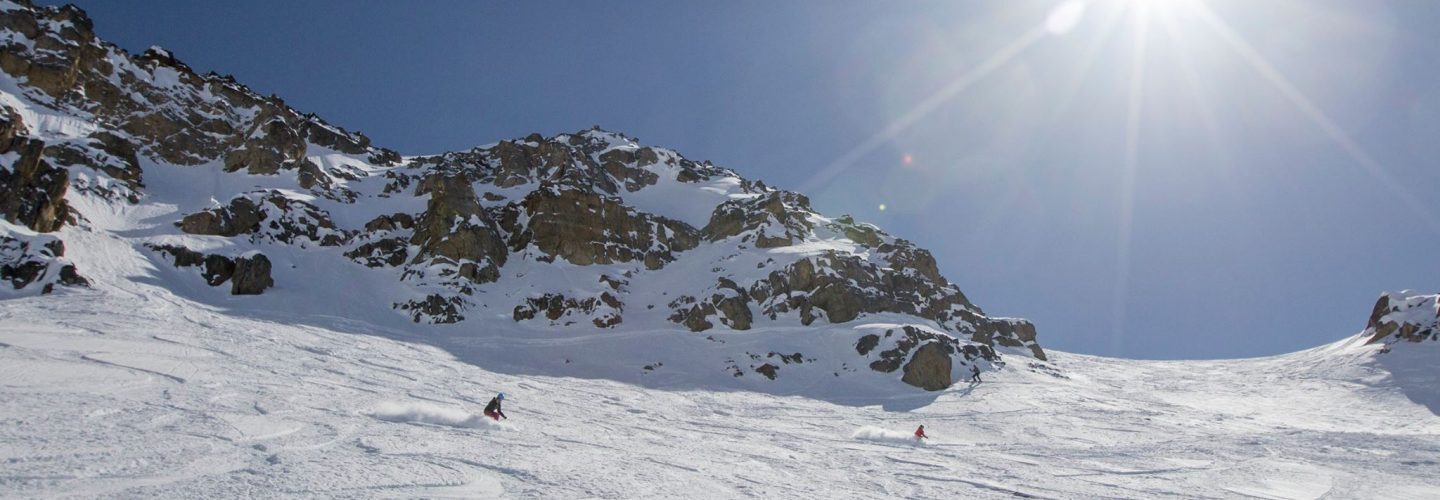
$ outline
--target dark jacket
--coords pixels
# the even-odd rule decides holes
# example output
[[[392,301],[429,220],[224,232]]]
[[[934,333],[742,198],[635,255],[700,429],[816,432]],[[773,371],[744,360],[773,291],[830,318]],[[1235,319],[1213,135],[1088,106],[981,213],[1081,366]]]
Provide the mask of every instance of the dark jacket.
[[[492,398],[488,404],[485,408],[484,412],[489,413],[494,412],[503,416],[503,412],[501,409],[501,401],[497,398]]]

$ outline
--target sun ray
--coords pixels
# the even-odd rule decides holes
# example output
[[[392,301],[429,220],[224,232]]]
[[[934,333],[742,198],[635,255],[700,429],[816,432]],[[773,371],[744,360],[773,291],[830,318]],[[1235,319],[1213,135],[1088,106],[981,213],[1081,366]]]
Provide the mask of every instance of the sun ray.
[[[1132,17],[1134,25],[1134,37],[1130,70],[1120,193],[1121,203],[1118,231],[1115,293],[1112,303],[1112,318],[1111,353],[1119,353],[1123,347],[1129,278],[1131,265],[1130,254],[1132,240],[1135,181],[1139,163],[1139,141],[1144,93],[1144,77],[1150,20],[1149,6],[1142,2],[1132,5]]]
[[[1210,27],[1256,71],[1294,105],[1308,119],[1324,133],[1357,164],[1434,230],[1440,234],[1440,219],[1417,197],[1411,193],[1379,162],[1367,152],[1296,86],[1278,70],[1256,49],[1202,2],[1194,2],[1196,16]]]
[[[1069,109],[1079,92],[1082,80],[1088,75],[1106,42],[1118,31],[1114,29],[1116,25],[1123,17],[1125,13],[1122,9],[1108,9],[1109,14],[1105,18],[1085,49],[1078,61],[1077,70],[1069,84],[1062,87],[1058,103],[1051,117],[1058,117]]]
[[[1178,61],[1178,65],[1186,90],[1193,97],[1194,108],[1199,117],[1200,124],[1207,135],[1211,145],[1217,147],[1214,153],[1218,155],[1223,163],[1229,163],[1231,159],[1228,149],[1224,148],[1225,144],[1219,119],[1215,113],[1211,102],[1201,84],[1202,80],[1190,51],[1178,50],[1175,55]],[[1171,9],[1162,9],[1156,16],[1158,23],[1163,30],[1165,38],[1169,40],[1180,40],[1183,36],[1179,23],[1176,19],[1177,10]],[[1189,5],[1188,1],[1178,5],[1180,6]]]
[[[894,121],[832,162],[798,187],[801,192],[813,192],[852,166],[862,158],[891,141],[903,132],[966,89],[1003,66],[1049,33],[1045,25],[1041,24],[1030,30],[1013,42],[1003,47],[976,66],[921,102]]]

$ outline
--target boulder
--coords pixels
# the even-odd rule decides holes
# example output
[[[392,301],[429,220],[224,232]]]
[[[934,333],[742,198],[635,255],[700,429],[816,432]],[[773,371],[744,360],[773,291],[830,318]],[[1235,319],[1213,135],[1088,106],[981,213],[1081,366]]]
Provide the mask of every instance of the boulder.
[[[271,261],[264,255],[257,252],[250,252],[235,259],[235,269],[231,280],[232,284],[231,295],[259,295],[266,289],[273,286],[273,281],[271,275]]]
[[[248,197],[240,196],[231,200],[227,206],[205,210],[187,215],[177,224],[184,233],[203,235],[233,236],[256,232],[265,217],[256,202]]]
[[[952,384],[951,375],[952,363],[951,356],[944,344],[932,342],[923,345],[915,352],[911,359],[904,367],[902,381],[913,386],[919,387],[928,391],[936,391],[948,388]]]

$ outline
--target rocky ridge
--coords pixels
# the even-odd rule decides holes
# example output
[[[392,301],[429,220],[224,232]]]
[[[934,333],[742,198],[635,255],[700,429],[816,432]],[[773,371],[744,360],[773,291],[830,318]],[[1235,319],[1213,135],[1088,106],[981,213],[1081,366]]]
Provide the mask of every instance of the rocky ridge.
[[[547,137],[537,134],[462,151],[407,158],[271,97],[261,97],[229,77],[195,71],[159,47],[135,56],[96,37],[89,17],[73,6],[53,8],[0,0],[0,112],[0,213],[8,222],[0,259],[14,288],[83,284],[84,262],[71,263],[49,246],[68,231],[105,231],[104,223],[90,220],[79,206],[121,211],[167,203],[177,207],[169,231],[133,238],[134,247],[159,263],[200,270],[200,279],[214,287],[230,282],[232,294],[254,294],[285,285],[296,266],[276,267],[272,260],[344,259],[348,272],[388,276],[395,290],[377,292],[386,307],[416,323],[465,325],[496,319],[551,329],[667,328],[711,334],[760,328],[852,324],[883,318],[901,323],[873,341],[855,337],[856,353],[874,373],[902,373],[905,383],[932,390],[950,386],[955,366],[999,361],[998,348],[1045,360],[1030,322],[988,316],[943,275],[930,252],[848,216],[825,217],[802,195],[743,178],[734,171],[597,128]],[[149,185],[179,185],[191,175],[211,182],[182,188],[178,195]],[[772,380],[790,361],[750,367]],[[182,191],[208,191],[208,203]]]

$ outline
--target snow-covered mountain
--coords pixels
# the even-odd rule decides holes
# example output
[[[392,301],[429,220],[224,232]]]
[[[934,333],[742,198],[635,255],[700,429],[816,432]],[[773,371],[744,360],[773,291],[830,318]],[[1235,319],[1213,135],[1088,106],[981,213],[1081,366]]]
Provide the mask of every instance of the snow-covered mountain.
[[[1440,379],[1440,311],[1436,295],[1383,294],[1363,333],[1333,344],[1283,356],[1245,360],[1156,362],[1108,359],[1042,350],[1028,321],[988,316],[944,277],[930,252],[850,217],[820,215],[803,196],[601,129],[504,141],[458,152],[408,158],[220,75],[198,74],[159,47],[136,56],[96,38],[83,11],[0,0],[0,496],[192,497],[798,497],[1092,497],[1421,498],[1440,496]],[[494,424],[477,413],[494,392],[506,391],[511,420]],[[921,444],[906,436],[922,423],[933,438]],[[958,384],[979,368],[985,383]]]
[[[537,134],[453,153],[408,158],[270,97],[260,96],[226,76],[196,73],[165,49],[153,48],[136,57],[94,36],[90,19],[76,7],[49,8],[7,1],[0,4],[0,155],[0,181],[5,295],[43,294],[61,287],[131,288],[138,282],[160,283],[200,302],[260,315],[283,311],[310,321],[346,317],[417,332],[505,331],[508,338],[539,338],[662,330],[723,344],[728,333],[754,331],[744,349],[712,349],[704,359],[637,358],[632,370],[670,362],[666,371],[703,372],[705,377],[781,378],[799,370],[835,376],[880,374],[931,390],[946,388],[975,366],[987,369],[1002,361],[997,349],[1044,361],[1033,326],[1025,320],[989,317],[943,276],[930,252],[848,216],[828,217],[816,212],[804,195],[743,178],[735,172],[599,128],[547,137]],[[788,331],[843,332],[788,340]]]

